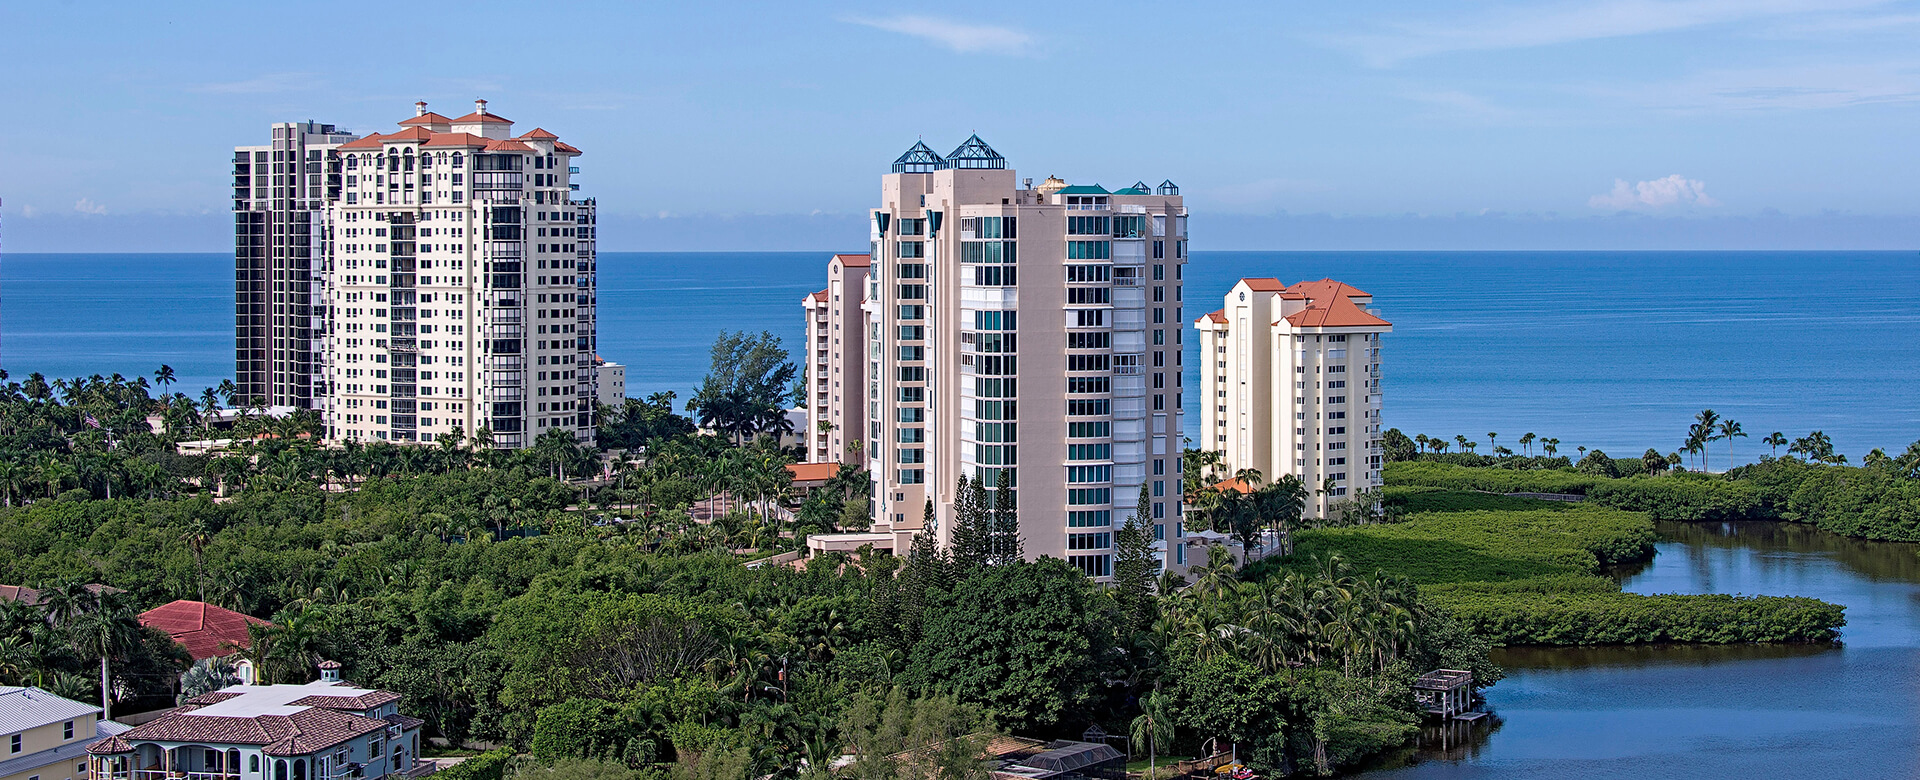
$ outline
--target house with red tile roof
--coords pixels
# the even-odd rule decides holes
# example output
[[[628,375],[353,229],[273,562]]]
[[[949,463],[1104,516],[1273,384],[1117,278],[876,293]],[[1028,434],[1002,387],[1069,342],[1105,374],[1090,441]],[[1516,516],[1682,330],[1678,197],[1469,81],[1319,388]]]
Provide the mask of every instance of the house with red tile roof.
[[[1372,295],[1333,278],[1285,284],[1274,278],[1244,278],[1225,294],[1223,308],[1197,317],[1192,326],[1199,332],[1202,417],[1200,447],[1222,453],[1222,465],[1229,474],[1251,467],[1270,481],[1282,475],[1294,475],[1310,486],[1308,516],[1324,516],[1349,495],[1381,486],[1381,339],[1392,327],[1372,309]],[[1244,489],[1244,485],[1222,484],[1221,489]]]
[[[434,764],[418,762],[421,720],[399,713],[399,694],[354,686],[341,680],[338,662],[320,663],[321,680],[299,685],[238,685],[198,696],[152,721],[87,745],[90,780],[338,780],[418,776],[430,772]]]
[[[177,600],[141,613],[140,624],[166,632],[197,661],[208,658],[224,658],[251,647],[250,625],[271,626],[271,622],[200,601]],[[252,666],[243,661],[236,664],[242,680],[252,681]]]

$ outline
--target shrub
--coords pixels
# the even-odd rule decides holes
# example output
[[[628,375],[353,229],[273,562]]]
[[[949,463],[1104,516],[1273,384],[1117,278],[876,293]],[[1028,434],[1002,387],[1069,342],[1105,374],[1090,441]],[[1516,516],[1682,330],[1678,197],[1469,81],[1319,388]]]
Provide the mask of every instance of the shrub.
[[[1516,470],[1485,468],[1473,468],[1433,462],[1418,461],[1387,464],[1384,475],[1387,485],[1425,486],[1467,491],[1481,491],[1497,493],[1528,492],[1583,494],[1603,478],[1563,469],[1541,470]]]
[[[500,748],[474,756],[435,773],[435,777],[445,780],[501,780],[514,758],[514,752],[507,748]]]
[[[1712,595],[1648,595],[1621,593],[1472,593],[1456,591],[1437,601],[1471,629],[1496,643],[1565,645],[1670,642],[1715,643],[1831,641],[1837,637],[1837,627],[1844,625],[1844,607],[1809,598],[1791,597]]]

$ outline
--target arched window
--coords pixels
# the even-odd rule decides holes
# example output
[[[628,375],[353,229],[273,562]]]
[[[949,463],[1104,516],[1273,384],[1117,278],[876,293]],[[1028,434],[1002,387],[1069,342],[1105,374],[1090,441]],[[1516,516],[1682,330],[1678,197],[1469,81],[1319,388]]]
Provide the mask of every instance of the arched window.
[[[461,153],[455,152],[452,157],[452,167],[459,168],[463,167],[463,157]]]
[[[257,755],[251,755],[249,758],[249,773],[258,773],[260,770],[260,757]]]
[[[357,156],[353,155],[348,155],[345,160],[345,164],[348,169],[352,169],[357,167]]]
[[[307,761],[304,759],[295,759],[293,762],[293,780],[307,780]]]
[[[274,780],[288,780],[288,770],[287,761],[283,760],[276,760],[274,763]]]

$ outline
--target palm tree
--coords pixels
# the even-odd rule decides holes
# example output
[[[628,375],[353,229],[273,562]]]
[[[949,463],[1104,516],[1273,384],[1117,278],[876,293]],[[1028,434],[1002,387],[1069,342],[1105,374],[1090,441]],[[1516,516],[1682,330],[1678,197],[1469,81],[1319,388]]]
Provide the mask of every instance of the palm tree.
[[[1731,450],[1731,442],[1733,438],[1744,438],[1749,436],[1742,429],[1741,423],[1729,419],[1722,422],[1719,427],[1719,438],[1726,440],[1728,444],[1728,458],[1729,470],[1733,469],[1733,462]]]
[[[1494,449],[1497,445],[1497,432],[1489,432],[1488,434],[1490,450]]]
[[[161,386],[161,394],[164,398],[167,392],[167,388],[176,381],[175,371],[168,365],[162,364],[154,373],[156,383]]]
[[[1461,451],[1466,451],[1469,449],[1468,445],[1468,441],[1464,435],[1457,434],[1455,437],[1455,441]]]
[[[1771,455],[1777,456],[1778,448],[1789,444],[1789,440],[1780,431],[1776,431],[1761,440],[1769,446]]]
[[[1428,444],[1429,438],[1426,434],[1422,433],[1423,434],[1417,434],[1414,438],[1420,452],[1425,452]]]
[[[1558,438],[1541,438],[1543,451],[1549,458],[1557,454],[1557,447],[1560,441]]]
[[[1235,471],[1234,478],[1244,483],[1249,491],[1259,486],[1265,480],[1262,474],[1258,469],[1250,468],[1243,468]]]
[[[138,642],[141,629],[137,615],[125,598],[117,594],[102,593],[93,607],[64,626],[73,647],[79,653],[97,656],[100,670],[100,690],[103,719],[111,719],[112,689],[110,674],[110,662],[114,655],[124,652]]]
[[[1703,471],[1709,470],[1710,462],[1710,453],[1707,445],[1713,440],[1717,439],[1716,427],[1720,419],[1718,414],[1710,409],[1703,409],[1695,417],[1698,434],[1701,438]]]
[[[1150,767],[1148,778],[1153,780],[1157,772],[1157,744],[1161,741],[1172,741],[1174,737],[1174,724],[1169,712],[1169,704],[1161,693],[1155,691],[1140,699],[1141,714],[1131,721],[1131,743],[1145,742],[1149,748]]]

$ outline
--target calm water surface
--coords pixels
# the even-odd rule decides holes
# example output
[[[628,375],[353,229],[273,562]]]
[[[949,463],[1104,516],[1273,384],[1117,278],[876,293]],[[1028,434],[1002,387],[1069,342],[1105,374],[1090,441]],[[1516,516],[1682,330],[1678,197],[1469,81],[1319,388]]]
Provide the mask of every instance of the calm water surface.
[[[1366,773],[1368,778],[1752,778],[1920,777],[1920,546],[1852,540],[1785,523],[1662,524],[1656,560],[1624,579],[1625,590],[1642,593],[1733,593],[1812,596],[1846,605],[1848,622],[1840,646],[1659,647],[1504,650],[1497,659],[1511,674],[1487,693],[1498,722],[1445,734],[1431,728],[1412,767]]]

